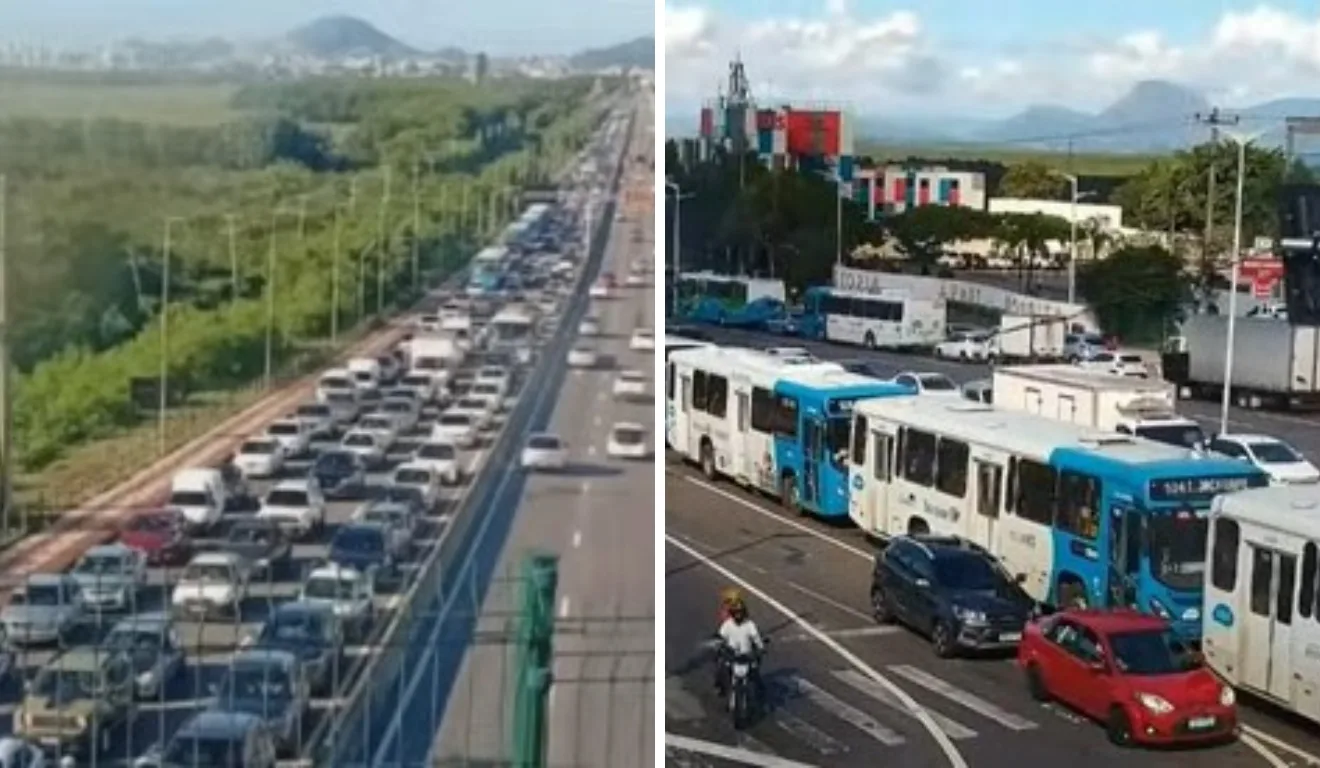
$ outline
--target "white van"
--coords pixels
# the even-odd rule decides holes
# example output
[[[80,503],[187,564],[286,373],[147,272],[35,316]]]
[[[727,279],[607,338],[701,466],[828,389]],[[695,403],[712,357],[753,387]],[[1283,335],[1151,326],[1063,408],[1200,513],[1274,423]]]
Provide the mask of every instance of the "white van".
[[[348,363],[348,370],[351,374],[355,385],[360,389],[379,389],[383,375],[382,366],[376,358],[352,358]]]
[[[316,397],[318,403],[327,403],[332,393],[345,394],[354,394],[357,388],[354,382],[353,374],[348,369],[336,368],[325,371],[317,382]]]
[[[220,470],[213,468],[189,468],[178,471],[172,479],[169,505],[179,510],[189,525],[201,530],[208,529],[220,521],[228,503],[228,490]]]

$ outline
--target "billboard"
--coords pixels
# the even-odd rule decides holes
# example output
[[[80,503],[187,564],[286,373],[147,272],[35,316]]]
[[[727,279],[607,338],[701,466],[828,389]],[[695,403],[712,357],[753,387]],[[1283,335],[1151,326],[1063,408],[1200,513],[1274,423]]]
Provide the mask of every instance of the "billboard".
[[[791,154],[805,156],[843,156],[843,120],[842,113],[835,111],[803,111],[793,110],[786,113],[787,151]]]

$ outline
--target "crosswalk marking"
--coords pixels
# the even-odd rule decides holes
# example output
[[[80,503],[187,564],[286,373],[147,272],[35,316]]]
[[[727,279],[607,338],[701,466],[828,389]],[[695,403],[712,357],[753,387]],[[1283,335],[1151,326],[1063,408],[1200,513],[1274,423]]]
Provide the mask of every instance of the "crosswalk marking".
[[[1038,727],[1037,723],[1009,712],[986,700],[950,684],[943,680],[920,669],[907,665],[895,665],[887,668],[892,672],[930,691],[1015,731],[1031,730]]]
[[[824,756],[836,755],[848,751],[846,746],[821,730],[794,715],[781,710],[775,713],[774,720],[776,726],[803,742]]]
[[[869,715],[846,703],[801,677],[794,676],[785,680],[785,686],[840,719],[850,724],[887,746],[897,746],[905,743],[905,738],[900,734],[882,725]]]
[[[916,715],[907,709],[879,684],[855,670],[837,670],[832,673],[837,679],[882,704],[912,719],[916,719]],[[930,716],[941,730],[951,739],[962,740],[973,738],[978,735],[976,731],[936,711],[928,710]]]

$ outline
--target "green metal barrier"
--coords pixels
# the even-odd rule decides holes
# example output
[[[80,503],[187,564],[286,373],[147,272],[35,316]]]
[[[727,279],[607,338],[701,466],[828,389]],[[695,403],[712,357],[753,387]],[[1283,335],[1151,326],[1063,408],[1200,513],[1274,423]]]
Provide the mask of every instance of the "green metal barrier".
[[[524,560],[522,608],[517,634],[517,660],[513,723],[513,764],[519,768],[546,768],[548,696],[551,685],[553,656],[554,608],[558,577],[558,556],[546,553],[532,553]]]

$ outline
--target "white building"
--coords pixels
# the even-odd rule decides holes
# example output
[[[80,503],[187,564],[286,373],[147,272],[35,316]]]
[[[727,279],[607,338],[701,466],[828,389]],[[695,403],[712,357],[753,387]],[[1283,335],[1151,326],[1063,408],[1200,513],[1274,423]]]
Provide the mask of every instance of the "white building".
[[[1060,218],[1071,222],[1074,208],[1071,202],[1067,201],[1009,198],[991,198],[988,202],[988,211],[993,214],[1041,214]],[[1121,206],[1106,204],[1089,203],[1079,201],[1075,208],[1078,224],[1093,222],[1102,232],[1118,233],[1123,227],[1122,220],[1123,212]]]

